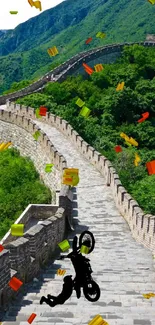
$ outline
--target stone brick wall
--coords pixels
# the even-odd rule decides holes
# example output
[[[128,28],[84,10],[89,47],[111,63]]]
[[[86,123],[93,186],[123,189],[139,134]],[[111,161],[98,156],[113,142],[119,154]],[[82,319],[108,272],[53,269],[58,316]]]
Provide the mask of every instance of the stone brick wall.
[[[30,228],[24,235],[16,240],[10,242],[4,245],[5,249],[0,253],[0,301],[1,311],[6,309],[11,299],[17,295],[17,292],[13,291],[8,284],[8,283],[13,276],[17,277],[19,279],[23,282],[23,286],[18,290],[18,293],[23,291],[24,287],[24,284],[30,281],[37,276],[40,271],[52,256],[54,252],[57,247],[57,244],[63,240],[66,228],[66,212],[64,208],[59,207],[57,211],[54,216],[52,216],[46,220],[42,221],[42,223]]]
[[[141,42],[129,43],[119,44],[109,45],[99,48],[89,51],[86,54],[82,54],[80,58],[71,65],[69,69],[62,71],[57,80],[58,81],[60,82],[65,80],[67,76],[72,75],[76,75],[78,72],[83,73],[84,69],[80,67],[82,67],[82,62],[86,61],[86,62],[91,64],[92,67],[96,64],[100,63],[103,58],[105,63],[110,63],[115,61],[121,54],[124,45],[130,45],[137,44],[147,46],[155,46],[155,41],[151,43],[144,41],[146,42]]]
[[[147,34],[146,39],[146,41],[149,41],[154,43],[155,41],[155,34]]]
[[[5,248],[0,254],[0,311],[6,310],[7,306],[11,300],[15,297],[17,293],[24,290],[24,285],[20,288],[18,292],[13,291],[8,285],[8,283],[13,276],[15,276],[25,283],[30,281],[35,277],[48,261],[50,259],[57,248],[57,244],[64,239],[65,232],[68,227],[73,230],[71,210],[72,212],[72,204],[73,194],[69,186],[62,185],[60,192],[58,205],[29,205],[15,223],[24,223],[24,235],[21,237],[14,237],[8,232],[1,242]],[[60,186],[61,179],[60,175],[67,166],[65,158],[58,152],[49,139],[47,135],[40,130],[41,134],[38,140],[38,151],[36,151],[32,134],[39,129],[34,122],[27,118],[1,109],[0,114],[1,141],[9,141],[11,139],[14,145],[17,145],[22,155],[28,155],[32,158],[34,154],[34,162],[37,168],[38,163],[38,172],[41,173],[42,163],[39,161],[45,158],[46,163],[53,163],[55,167],[55,175],[59,180],[59,188]],[[49,182],[51,186],[54,181],[54,175]],[[50,176],[52,173],[47,175],[50,180]],[[54,185],[57,186],[58,179]],[[40,219],[40,224],[37,224]]]
[[[7,95],[1,96],[0,97],[0,105],[1,105],[5,104],[8,99],[13,100],[19,98],[37,91],[41,91],[42,87],[44,87],[47,81],[47,77],[51,77],[52,73],[56,80],[57,81],[63,81],[68,75],[73,74],[73,72],[77,70],[82,63],[83,59],[85,58],[88,62],[96,59],[103,55],[103,54],[108,55],[113,53],[117,53],[122,51],[124,45],[128,45],[137,44],[147,46],[155,46],[155,42],[152,42],[147,41],[143,42],[128,43],[120,44],[116,44],[108,45],[93,49],[88,51],[82,52],[74,56],[68,60],[51,71],[47,73],[41,78],[40,79],[29,86],[18,91]]]
[[[15,224],[24,224],[24,233],[28,231],[31,227],[48,218],[54,215],[57,211],[59,207],[59,205],[37,204],[29,204],[23,212],[15,222]],[[12,236],[10,229],[2,239],[0,243],[3,245],[5,245],[16,239],[17,239],[20,237]]]
[[[132,236],[139,242],[151,250],[155,255],[155,216],[144,214],[143,210],[139,206],[137,202],[130,196],[120,182],[119,177],[109,160],[98,152],[81,138],[68,122],[59,117],[52,114],[48,113],[46,117],[42,117],[42,121],[50,125],[54,126],[64,134],[70,140],[83,156],[93,164],[101,174],[105,177],[107,185],[110,186],[113,193],[113,195],[117,208],[128,223],[132,233]],[[19,115],[24,115],[28,118],[32,117],[32,108],[26,107],[12,103],[8,102],[7,104],[8,110]],[[34,115],[33,113],[33,119],[36,119]]]
[[[52,192],[55,192],[56,190],[60,190],[61,186],[61,178],[62,168],[65,166],[66,162],[63,156],[60,154],[49,140],[47,136],[41,132],[41,136],[39,138],[37,143],[32,136],[38,128],[35,124],[30,122],[30,120],[24,120],[26,119],[16,117],[15,124],[10,123],[6,122],[9,118],[5,115],[9,113],[5,111],[0,111],[0,120],[1,118],[0,127],[0,143],[5,142],[11,141],[16,148],[20,150],[21,155],[24,156],[30,157],[34,164],[36,169],[41,176],[46,186],[50,188]],[[54,163],[54,165],[51,173],[45,173],[45,166],[50,163]],[[48,143],[48,147],[44,146],[45,143]],[[54,200],[51,202],[55,204]],[[55,198],[53,193],[53,199]],[[22,126],[23,122],[25,125]],[[23,126],[26,128],[24,130]]]

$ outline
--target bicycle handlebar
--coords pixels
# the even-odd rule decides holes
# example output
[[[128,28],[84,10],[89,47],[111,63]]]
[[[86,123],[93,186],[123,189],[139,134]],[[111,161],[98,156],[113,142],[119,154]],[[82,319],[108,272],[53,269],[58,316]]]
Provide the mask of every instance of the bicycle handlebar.
[[[62,255],[62,256],[60,256],[60,258],[59,258],[60,260],[65,258],[70,258],[71,256],[74,255],[75,251],[74,250],[67,255]],[[80,247],[77,247],[76,252],[77,253],[77,256],[79,254],[80,251],[79,251]],[[80,253],[80,254],[82,254]],[[69,256],[70,255],[70,256]]]

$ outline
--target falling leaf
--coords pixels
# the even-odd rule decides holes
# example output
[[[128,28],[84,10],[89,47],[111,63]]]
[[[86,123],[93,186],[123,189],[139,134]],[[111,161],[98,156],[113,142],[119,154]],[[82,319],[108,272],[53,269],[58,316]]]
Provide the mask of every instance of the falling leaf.
[[[47,51],[50,56],[54,56],[58,54],[58,50],[57,50],[56,46],[53,47],[48,49]]]

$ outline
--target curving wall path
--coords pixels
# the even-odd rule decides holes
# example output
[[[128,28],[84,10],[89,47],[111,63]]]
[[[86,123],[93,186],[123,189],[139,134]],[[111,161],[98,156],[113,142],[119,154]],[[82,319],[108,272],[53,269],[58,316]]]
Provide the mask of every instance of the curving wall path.
[[[66,269],[66,273],[74,275],[73,269],[69,261],[61,261],[56,259],[53,264],[46,269],[38,280],[28,285],[23,298],[19,296],[16,302],[8,309],[3,325],[25,325],[32,312],[37,314],[33,323],[52,325],[79,325],[88,324],[98,313],[111,325],[155,325],[155,298],[147,300],[143,298],[142,293],[154,292],[155,275],[152,255],[155,251],[155,216],[146,216],[122,186],[118,176],[108,160],[102,156],[86,143],[68,123],[60,118],[50,114],[41,121],[35,120],[34,109],[8,103],[7,107],[1,105],[0,109],[9,110],[15,115],[11,118],[12,114],[6,115],[1,111],[1,120],[9,122],[20,121],[20,127],[24,121],[24,116],[34,122],[48,137],[55,147],[64,157],[68,166],[79,168],[80,174],[80,181],[74,194],[72,218],[74,216],[75,231],[69,234],[68,239],[71,244],[74,234],[79,234],[86,229],[92,231],[96,240],[95,250],[89,256],[92,266],[94,279],[99,285],[101,289],[101,299],[95,303],[88,302],[83,296],[78,300],[73,292],[72,297],[63,305],[52,308],[45,304],[40,305],[39,301],[42,295],[52,294],[57,296],[61,291],[63,282],[61,277],[56,275],[57,268]],[[40,84],[31,86],[15,94],[0,97],[0,104],[4,104],[8,98],[18,98],[43,86],[45,81],[41,79]],[[89,62],[99,49],[78,55],[72,59],[72,70],[85,57]],[[65,62],[55,73],[59,74],[58,80],[64,77],[69,63]],[[115,46],[108,46],[106,50],[116,52]],[[150,44],[144,43],[153,47],[155,43]],[[118,50],[124,45],[119,45]]]
[[[56,259],[53,264],[49,266],[40,278],[38,282],[34,282],[28,286],[23,299],[19,297],[15,304],[8,310],[4,324],[7,325],[19,324],[24,325],[31,313],[37,313],[34,323],[53,325],[77,325],[88,324],[92,318],[99,314],[107,321],[109,325],[155,325],[155,301],[152,297],[150,300],[143,299],[142,293],[154,292],[154,287],[155,275],[152,256],[151,252],[132,237],[144,231],[147,235],[148,224],[146,224],[143,217],[143,226],[139,222],[140,214],[134,200],[130,200],[130,204],[125,204],[125,208],[129,205],[132,211],[134,208],[137,213],[137,217],[128,210],[129,220],[129,226],[117,209],[116,204],[119,208],[122,198],[123,188],[119,185],[115,192],[113,183],[118,182],[118,176],[112,176],[112,169],[107,167],[108,162],[105,157],[98,158],[98,153],[83,141],[67,122],[49,113],[47,118],[43,118],[41,122],[35,119],[34,111],[35,110],[10,103],[7,108],[12,112],[16,113],[16,119],[22,115],[35,121],[38,127],[45,133],[56,148],[65,157],[68,167],[72,165],[80,170],[80,181],[74,195],[74,204],[73,215],[75,222],[75,232],[69,234],[68,239],[71,243],[75,233],[79,234],[84,230],[88,228],[94,234],[96,241],[95,249],[89,256],[94,273],[93,274],[94,279],[99,285],[101,289],[101,297],[99,301],[95,303],[90,303],[83,297],[77,300],[74,292],[70,299],[63,305],[52,308],[45,304],[39,305],[40,296],[49,294],[56,295],[60,293],[63,283],[61,277],[56,275],[57,268],[66,269],[66,273],[74,275],[73,269],[69,261],[61,261]],[[153,224],[150,222],[149,234],[153,231]],[[113,197],[115,193],[116,206],[113,198]],[[123,194],[124,200],[127,194]],[[4,116],[0,118],[4,121]],[[108,183],[112,187],[107,187]],[[150,219],[146,217],[147,222]]]
[[[47,73],[41,78],[40,79],[29,86],[18,91],[7,95],[1,96],[0,97],[0,105],[1,105],[5,104],[8,99],[16,99],[32,93],[38,91],[36,92],[41,91],[41,90],[46,84],[50,79],[54,77],[54,81],[63,81],[68,75],[72,75],[74,72],[74,76],[82,66],[82,62],[86,61],[87,63],[91,61],[98,63],[98,59],[103,57],[105,58],[110,55],[113,54],[112,59],[111,57],[112,62],[120,55],[122,50],[125,45],[131,45],[136,44],[143,45],[149,47],[155,46],[155,42],[143,41],[145,42],[143,42],[117,44],[115,44],[109,45],[93,49],[88,51],[82,52],[76,55],[69,59],[68,60],[51,71]]]

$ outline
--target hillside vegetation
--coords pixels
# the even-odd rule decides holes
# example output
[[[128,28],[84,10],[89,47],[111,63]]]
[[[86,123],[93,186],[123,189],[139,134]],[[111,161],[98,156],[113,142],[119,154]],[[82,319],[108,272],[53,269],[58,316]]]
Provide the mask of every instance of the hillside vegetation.
[[[51,191],[43,184],[40,182],[39,175],[34,166],[32,161],[28,158],[21,157],[17,149],[12,148],[7,150],[2,151],[0,155],[0,239],[4,236],[11,226],[29,204],[51,204]]]
[[[124,0],[95,0],[97,1],[89,0],[67,0],[51,9],[47,10],[39,15],[30,19],[26,22],[21,24],[14,29],[9,31],[0,37],[0,93],[8,89],[13,82],[18,82],[22,80],[33,79],[38,78],[54,67],[53,65],[62,63],[75,54],[88,49],[98,47],[106,44],[126,42],[142,41],[146,39],[146,34],[155,34],[154,15],[155,17],[155,6],[151,5],[147,0],[132,0],[128,1]],[[53,46],[57,46],[59,53],[56,57],[50,57],[47,52],[47,49]],[[107,34],[105,39],[96,38],[96,34],[99,30]],[[86,46],[85,42],[88,37],[93,37],[93,41]]]
[[[47,106],[49,112],[53,113],[67,120],[78,133],[91,145],[110,160],[117,171],[123,185],[126,189],[139,204],[145,213],[150,213],[155,215],[155,175],[148,175],[145,163],[155,159],[155,57],[155,50],[141,46],[135,45],[133,46],[124,48],[123,55],[115,64],[104,64],[104,70],[98,73],[94,72],[86,81],[82,76],[74,77],[70,77],[62,83],[48,83],[43,93],[36,93],[17,100],[18,103],[37,108],[41,105]],[[76,104],[78,97],[85,101],[85,105],[91,110],[91,114],[87,119],[79,115],[80,109]],[[127,136],[135,139],[139,143],[138,147],[128,147],[120,136],[120,132],[124,132]],[[150,112],[149,118],[144,123],[137,123],[143,112]],[[126,83],[123,91],[116,91],[117,83],[123,81]],[[135,152],[140,156],[141,160],[137,168],[134,164]],[[115,145],[121,145],[123,151],[117,154],[114,149]]]

